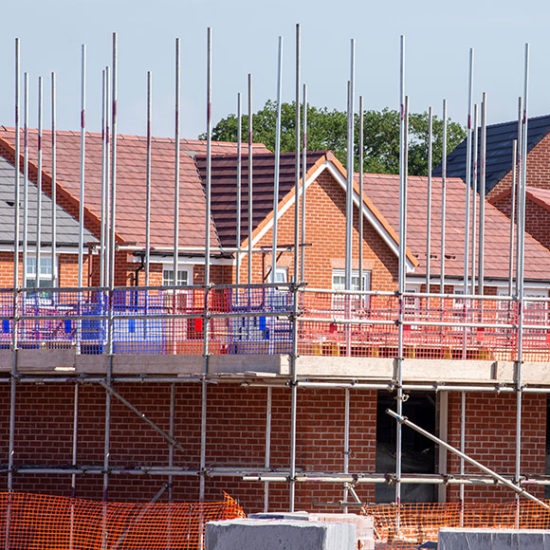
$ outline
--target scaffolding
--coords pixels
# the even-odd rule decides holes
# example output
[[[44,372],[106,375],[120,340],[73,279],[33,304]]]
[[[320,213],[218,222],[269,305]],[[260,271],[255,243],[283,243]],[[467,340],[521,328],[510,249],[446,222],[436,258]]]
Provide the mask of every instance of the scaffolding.
[[[353,169],[348,170],[346,213],[346,289],[339,291],[308,288],[304,276],[306,161],[306,127],[300,137],[301,98],[306,109],[305,86],[301,97],[300,25],[296,26],[296,148],[293,257],[294,276],[292,282],[276,282],[277,215],[274,219],[271,282],[252,283],[252,116],[249,117],[249,199],[248,250],[241,249],[240,206],[235,254],[238,278],[242,256],[247,255],[248,271],[246,283],[212,284],[210,273],[211,260],[210,225],[212,114],[212,32],[208,30],[206,185],[204,285],[179,285],[177,276],[181,249],[179,242],[179,119],[176,115],[175,143],[174,280],[171,286],[149,286],[150,228],[151,73],[147,80],[147,210],[146,287],[115,286],[115,252],[125,247],[116,243],[117,34],[113,34],[113,66],[105,68],[103,87],[102,221],[99,251],[102,286],[31,288],[19,285],[19,238],[14,241],[14,282],[11,288],[0,289],[0,347],[11,353],[11,373],[0,378],[10,389],[7,489],[11,494],[15,474],[70,474],[73,496],[79,474],[103,476],[103,500],[108,501],[110,475],[168,476],[169,501],[173,476],[200,477],[199,499],[203,502],[207,477],[231,477],[264,483],[264,507],[269,509],[269,483],[287,483],[290,487],[289,510],[294,511],[296,483],[342,483],[345,508],[361,502],[346,502],[356,484],[386,483],[395,486],[395,502],[399,511],[402,484],[460,485],[462,506],[464,486],[501,484],[516,491],[516,522],[519,526],[521,496],[531,497],[526,488],[550,483],[550,476],[529,476],[521,472],[522,398],[527,393],[550,393],[550,385],[523,383],[523,362],[550,363],[550,298],[525,298],[525,209],[529,49],[526,45],[523,105],[517,163],[517,276],[506,297],[483,295],[485,249],[480,245],[477,294],[474,256],[470,284],[468,232],[465,244],[464,295],[445,294],[445,269],[444,192],[439,292],[432,292],[428,251],[427,293],[407,292],[407,164],[409,100],[405,93],[405,37],[401,37],[401,90],[398,288],[394,291],[372,291],[352,288]],[[288,375],[262,379],[242,374],[227,379],[236,384],[260,385],[267,388],[264,468],[206,468],[208,387],[219,379],[209,370],[212,356],[287,355],[291,366]],[[402,473],[402,428],[411,424],[402,414],[407,391],[457,392],[462,394],[461,468],[460,473],[424,475]],[[70,469],[45,464],[18,468],[14,462],[17,389],[22,384],[64,384],[74,384],[73,453]],[[485,475],[465,475],[465,411],[466,395],[471,392],[513,393],[516,397],[515,475],[504,477],[480,464]],[[299,391],[314,388],[345,389],[345,425],[342,473],[300,472],[295,465]],[[349,472],[350,395],[351,391],[388,390],[396,395],[396,471],[392,473]],[[170,451],[167,467],[113,468],[110,462],[111,399],[118,400],[164,438]],[[403,365],[411,358],[456,361],[478,360],[514,362],[514,383],[404,382]],[[201,386],[200,461],[197,468],[175,467],[172,450],[183,448],[174,435],[174,398],[176,385],[195,383]],[[79,385],[97,384],[105,390],[104,464],[78,466]],[[394,374],[386,379],[331,377],[316,379],[300,376],[297,367],[300,356],[322,356],[395,360]],[[80,374],[71,371],[40,375],[23,373],[18,364],[22,350],[75,350],[75,354],[108,358],[105,374],[98,375]],[[185,376],[113,374],[113,358],[120,355],[194,355],[203,362],[200,374]],[[164,383],[171,384],[169,431],[163,429],[112,387],[120,382]],[[288,469],[273,471],[270,464],[271,422],[271,390],[283,386],[291,393]],[[82,140],[79,233],[79,284],[83,277],[84,173],[85,47],[82,51]],[[348,167],[353,165],[355,44],[352,40],[348,106]],[[19,41],[16,41],[16,158],[19,162]],[[20,235],[19,169],[15,170],[15,235]],[[282,39],[279,44],[277,105],[281,105]],[[176,113],[179,113],[179,40],[176,44]],[[24,206],[23,266],[27,266],[27,210]],[[484,156],[486,99],[482,108],[482,152]],[[241,138],[239,132],[238,179],[240,204]],[[55,215],[52,221],[52,249],[56,249]],[[25,138],[25,197],[27,192],[27,142]],[[252,115],[252,79],[249,75],[249,110]],[[479,235],[483,236],[483,208],[479,212]],[[52,117],[52,143],[55,156],[55,117]],[[470,54],[470,92],[473,69],[473,50]],[[484,188],[484,159],[483,155],[480,187]],[[513,265],[513,240],[511,236],[510,261]],[[468,144],[471,137],[470,114],[468,118]],[[427,218],[427,233],[429,242],[431,218]],[[358,266],[364,265],[361,246]],[[278,196],[278,167],[274,184]],[[395,529],[399,530],[400,516],[397,512]],[[51,280],[58,281],[54,266]],[[239,129],[241,99],[238,95]],[[41,244],[37,238],[37,259]]]

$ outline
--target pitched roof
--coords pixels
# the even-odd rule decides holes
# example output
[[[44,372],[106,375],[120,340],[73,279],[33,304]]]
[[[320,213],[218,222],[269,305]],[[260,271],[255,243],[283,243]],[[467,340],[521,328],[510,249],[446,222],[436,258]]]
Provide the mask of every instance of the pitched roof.
[[[496,185],[512,168],[512,154],[513,140],[517,139],[518,133],[518,124],[516,120],[487,126],[486,184],[486,193],[490,192]],[[466,179],[466,160],[467,142],[465,138],[447,157],[447,176]],[[528,133],[527,148],[529,153],[550,131],[550,115],[528,118]],[[441,176],[441,164],[432,172],[436,176]],[[479,154],[478,156],[478,165],[480,165]]]
[[[117,135],[117,188],[116,229],[120,241],[143,245],[145,241],[146,174],[146,137]],[[152,148],[151,239],[152,247],[171,247],[173,243],[173,210],[175,162],[174,139],[154,138]],[[193,157],[205,152],[205,142],[196,140],[181,140],[180,181],[180,246],[204,246],[205,197]],[[76,213],[78,208],[80,168],[79,162],[80,146],[80,134],[76,132],[59,132],[57,134],[57,175],[58,195],[65,193],[64,206]],[[85,225],[98,235],[101,209],[102,139],[99,133],[86,133],[85,188]],[[45,131],[43,138],[43,150],[44,172],[49,176],[51,172],[51,132]],[[13,129],[0,127],[0,147],[6,157],[6,144],[13,151],[15,133]],[[29,156],[36,176],[37,148],[37,132],[33,129],[29,134]],[[213,155],[235,154],[237,144],[216,142],[212,144]],[[213,224],[211,224],[212,246],[217,247],[219,243]],[[51,177],[43,182],[46,193],[51,193]],[[265,153],[265,146],[255,143],[255,149]],[[245,153],[248,147],[242,146]]]
[[[213,156],[211,163],[212,193],[211,198],[212,214],[222,247],[236,247],[237,201],[237,156]],[[275,157],[274,153],[254,153],[253,158],[253,195],[252,199],[253,211],[253,232],[273,212]],[[280,159],[279,194],[279,202],[293,189],[295,180],[295,153],[281,153]],[[242,159],[241,186],[241,204],[240,208],[241,222],[241,245],[248,237],[248,155],[243,155]],[[309,152],[307,156],[307,168],[308,172],[317,162],[320,158],[325,156],[325,152]],[[198,155],[195,160],[204,185],[206,178],[206,158]]]
[[[0,156],[0,243],[14,245],[14,230],[15,200],[14,193],[15,171],[14,166],[4,158]],[[78,246],[79,240],[79,224],[75,219],[58,205],[56,207],[56,241],[59,246]],[[29,182],[28,189],[28,223],[27,244],[34,246],[36,242],[37,224],[37,187],[33,182]],[[48,246],[51,242],[52,200],[42,190],[41,203],[41,243]],[[84,244],[97,242],[97,239],[85,228],[84,233]],[[24,185],[23,174],[20,174],[20,205],[24,200]],[[23,223],[23,212],[20,212],[20,240],[22,243],[24,234]]]
[[[547,189],[535,187],[526,187],[526,197],[539,205],[549,211],[550,211],[550,189]],[[511,193],[511,188],[507,187],[500,193],[491,198],[490,201],[492,204],[496,204],[502,199],[509,197]]]
[[[465,183],[457,178],[448,178],[446,188],[446,253],[445,270],[447,277],[462,278],[464,267],[465,201]],[[410,176],[408,180],[407,199],[407,245],[418,259],[419,264],[415,271],[416,276],[425,274],[426,264],[427,178]],[[485,210],[485,277],[497,279],[507,277],[509,256],[509,219],[495,207],[486,201]],[[365,174],[364,179],[364,192],[374,203],[394,228],[399,228],[399,177],[395,175]],[[550,279],[550,252],[531,236],[527,234],[525,244],[525,274],[527,279]],[[434,276],[440,272],[441,216],[441,180],[433,177],[432,184],[431,264],[431,272]],[[476,206],[479,214],[479,196],[476,196]],[[477,234],[477,246],[479,243],[479,234]]]
[[[545,189],[533,187],[526,187],[526,193],[527,197],[537,203],[545,209],[550,211],[550,189]]]

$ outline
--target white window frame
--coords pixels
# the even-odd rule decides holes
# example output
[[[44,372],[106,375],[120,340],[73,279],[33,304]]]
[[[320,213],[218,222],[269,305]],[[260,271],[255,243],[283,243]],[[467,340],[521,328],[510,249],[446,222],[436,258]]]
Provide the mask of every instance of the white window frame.
[[[331,282],[333,290],[344,290],[345,286],[345,269],[333,269]],[[371,270],[366,270],[366,268],[363,272],[364,290],[366,291],[370,290],[371,282]],[[359,269],[352,269],[352,290],[359,291],[359,285],[356,289],[353,283],[353,279],[357,279],[357,282],[359,282]],[[344,279],[344,283],[340,286],[341,285],[336,286],[334,280],[335,277],[340,277]]]
[[[276,267],[275,272],[275,283],[287,283],[288,281],[288,267]]]
[[[333,314],[337,312],[343,316],[346,317],[344,295],[333,294],[332,301],[332,306]],[[350,313],[353,318],[356,309],[363,310],[368,306],[368,301],[369,295],[358,298],[354,296],[350,303],[351,309]],[[335,285],[335,277],[343,278],[345,280],[345,269],[332,269],[332,290],[344,290],[346,283]],[[371,270],[363,270],[364,291],[370,290],[371,276]],[[352,291],[359,291],[358,285],[359,281],[359,270],[355,268],[352,272]],[[353,280],[356,279],[356,286],[353,285]]]
[[[403,301],[404,307],[405,318],[409,321],[414,318],[418,317],[421,304],[420,297],[405,296]],[[406,293],[420,293],[420,286],[418,285],[407,284],[405,290]],[[413,329],[417,329],[420,328],[416,325],[411,325],[410,328]]]
[[[51,288],[52,276],[52,268],[54,268],[51,259],[51,255],[41,255],[40,259],[41,261],[41,267],[39,277],[39,286],[42,281],[50,283],[49,287],[38,287],[41,288]],[[36,281],[36,255],[28,255],[26,263],[24,267],[24,287],[31,287]],[[45,260],[49,260],[49,267],[48,271],[43,271],[43,263]],[[57,261],[56,261],[55,269],[57,273]],[[32,271],[29,269],[32,265]]]
[[[53,295],[49,290],[53,288],[52,277],[52,269],[55,269],[55,274],[59,273],[57,264],[60,257],[56,256],[56,261],[52,263],[50,254],[41,254],[40,259],[41,266],[37,291],[26,295],[40,305],[50,305],[53,301]],[[29,254],[23,268],[23,286],[27,288],[35,288],[36,278],[36,255]],[[45,260],[49,260],[48,271],[44,271],[44,265],[43,264]],[[28,268],[32,266],[32,271]]]
[[[188,266],[178,266],[178,286],[184,286],[191,285],[193,280],[193,268]],[[174,285],[173,276],[173,265],[163,264],[162,275],[162,286],[170,287]],[[179,284],[180,276],[185,273],[187,281],[183,283]],[[168,277],[164,273],[172,273],[172,279],[170,283],[166,282]]]

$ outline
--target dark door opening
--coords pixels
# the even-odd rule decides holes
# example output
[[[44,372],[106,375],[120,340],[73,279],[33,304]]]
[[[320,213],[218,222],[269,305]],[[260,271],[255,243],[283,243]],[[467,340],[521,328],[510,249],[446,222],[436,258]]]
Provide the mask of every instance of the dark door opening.
[[[395,473],[396,435],[396,421],[385,412],[386,409],[396,410],[395,394],[382,391],[378,392],[376,443],[376,473]],[[435,472],[436,457],[435,444],[408,427],[404,426],[402,430],[402,473],[430,474]],[[436,421],[436,405],[434,393],[415,392],[410,394],[407,400],[403,405],[403,414],[408,417],[411,421],[432,433],[435,433]],[[401,502],[434,502],[438,499],[435,485],[417,484],[401,484]],[[375,488],[375,501],[381,503],[395,501],[395,485],[377,484]]]

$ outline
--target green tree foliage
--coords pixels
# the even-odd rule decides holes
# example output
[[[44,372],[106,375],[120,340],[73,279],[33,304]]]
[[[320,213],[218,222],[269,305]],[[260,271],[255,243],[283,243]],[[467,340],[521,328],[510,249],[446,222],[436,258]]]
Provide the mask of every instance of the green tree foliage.
[[[364,171],[376,173],[398,173],[399,161],[399,112],[386,108],[381,111],[364,111]],[[346,165],[347,117],[346,112],[308,106],[308,149],[311,151],[331,149],[342,163]],[[409,173],[413,175],[426,175],[428,171],[427,146],[428,142],[428,113],[410,113],[409,120]],[[262,109],[255,113],[253,119],[254,141],[264,143],[272,152],[275,147],[276,102],[268,100]],[[294,150],[295,136],[295,110],[294,103],[283,103],[281,107],[282,122],[281,129],[281,150],[285,152]],[[237,117],[232,114],[220,120],[213,130],[213,139],[219,141],[237,141]],[[433,167],[441,162],[443,122],[434,116],[433,125]],[[465,132],[462,126],[456,122],[448,121],[448,153],[465,138]],[[355,114],[355,169],[358,170],[359,115]],[[248,132],[248,115],[243,115],[241,140],[246,141]]]

